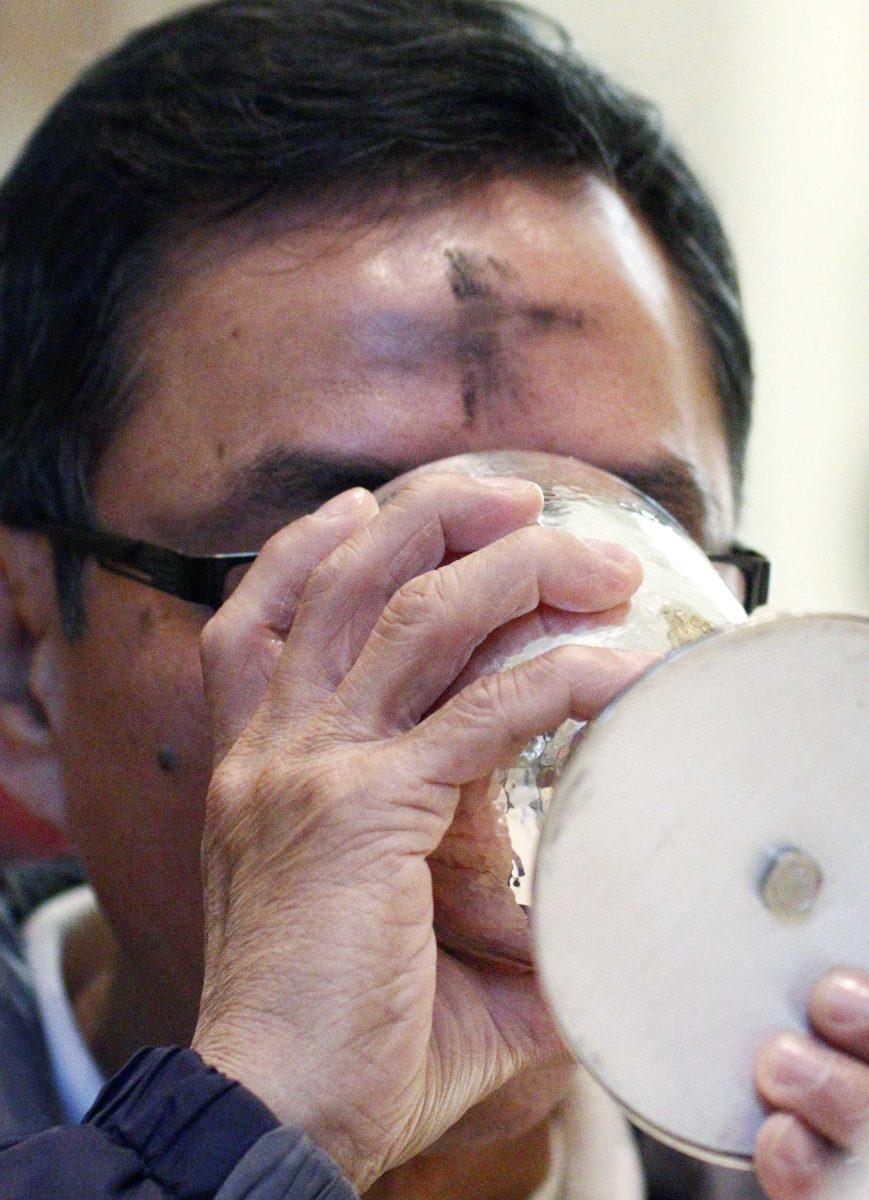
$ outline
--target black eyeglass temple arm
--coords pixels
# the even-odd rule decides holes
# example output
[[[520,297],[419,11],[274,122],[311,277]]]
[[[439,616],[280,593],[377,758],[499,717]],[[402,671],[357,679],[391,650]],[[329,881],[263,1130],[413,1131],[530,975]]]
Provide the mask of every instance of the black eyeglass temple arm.
[[[232,567],[255,560],[256,552],[231,553],[222,555],[193,556],[148,543],[101,531],[73,526],[47,524],[33,527],[35,531],[43,533],[57,545],[65,546],[92,556],[104,569],[122,577],[137,581],[189,602],[217,609],[222,604],[226,578]]]
[[[103,568],[193,603],[217,609],[223,601],[226,577],[233,567],[252,562],[257,556],[255,551],[204,556],[193,556],[141,541],[83,527],[45,523],[30,526],[34,532],[43,533],[55,543],[92,555]],[[709,556],[711,561],[733,565],[742,571],[747,586],[743,603],[747,613],[768,601],[771,567],[769,560],[758,552],[735,543],[729,552]]]
[[[710,561],[733,565],[742,571],[746,590],[742,605],[749,614],[756,608],[768,602],[771,574],[771,562],[765,556],[750,548],[734,543],[729,553],[709,555]]]

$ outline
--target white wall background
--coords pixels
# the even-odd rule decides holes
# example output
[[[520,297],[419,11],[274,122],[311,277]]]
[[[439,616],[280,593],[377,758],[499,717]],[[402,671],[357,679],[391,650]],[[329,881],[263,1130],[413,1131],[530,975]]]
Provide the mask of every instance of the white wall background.
[[[773,602],[776,608],[869,610],[869,206],[869,7],[864,0],[539,0],[537,5],[563,22],[587,52],[624,81],[658,101],[677,136],[717,201],[736,247],[757,357],[758,398],[742,537],[772,555],[775,563]],[[182,6],[165,0],[0,0],[0,168],[7,163],[37,117],[82,66],[133,26]]]

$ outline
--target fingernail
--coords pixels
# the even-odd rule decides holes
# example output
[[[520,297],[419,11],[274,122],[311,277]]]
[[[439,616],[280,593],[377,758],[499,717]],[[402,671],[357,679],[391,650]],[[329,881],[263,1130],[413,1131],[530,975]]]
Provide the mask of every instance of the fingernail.
[[[781,1177],[796,1177],[808,1181],[813,1179],[821,1173],[824,1163],[817,1149],[808,1136],[800,1136],[800,1129],[795,1129],[792,1118],[786,1125],[783,1121],[783,1127],[771,1148],[777,1171]]]
[[[826,978],[820,986],[819,1000],[826,1020],[844,1030],[863,1027],[869,1022],[869,982],[851,975],[837,974]]]
[[[359,510],[365,500],[370,494],[367,490],[361,487],[357,487],[344,492],[330,499],[318,509],[316,515],[321,518],[328,519],[339,519]]]
[[[828,1060],[824,1052],[819,1052],[808,1042],[791,1035],[785,1035],[776,1042],[768,1060],[771,1079],[777,1086],[800,1092],[818,1087],[823,1081],[829,1070]]]

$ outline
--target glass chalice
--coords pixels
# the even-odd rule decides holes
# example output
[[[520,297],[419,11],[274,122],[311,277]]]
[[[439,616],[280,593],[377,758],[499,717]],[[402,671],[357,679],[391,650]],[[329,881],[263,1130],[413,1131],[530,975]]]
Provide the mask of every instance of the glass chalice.
[[[383,500],[419,471],[440,470],[482,476],[513,476],[537,481],[545,495],[540,524],[567,530],[579,536],[620,543],[636,553],[644,566],[644,580],[629,604],[603,614],[581,615],[548,611],[544,624],[532,615],[495,632],[473,656],[475,674],[503,669],[565,643],[665,654],[716,629],[744,622],[746,612],[699,546],[660,505],[619,478],[576,460],[543,453],[503,452],[462,455],[428,465],[393,481],[377,495]],[[558,777],[574,751],[583,725],[570,719],[554,730],[542,730],[505,769],[464,788],[452,826],[429,861],[433,880],[436,931],[441,944],[454,952],[525,967],[531,963],[529,915],[538,842]]]

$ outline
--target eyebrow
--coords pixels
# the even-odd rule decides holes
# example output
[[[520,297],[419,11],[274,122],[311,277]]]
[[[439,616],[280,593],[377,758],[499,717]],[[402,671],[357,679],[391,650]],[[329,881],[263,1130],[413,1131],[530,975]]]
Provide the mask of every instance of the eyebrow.
[[[678,457],[654,459],[649,464],[617,466],[611,468],[612,472],[656,502],[678,521],[699,544],[705,545],[709,539],[708,530],[721,526],[723,515],[721,503],[711,488],[690,463]],[[710,551],[718,548],[709,546]]]
[[[172,542],[182,540],[198,553],[219,545],[228,550],[244,550],[252,547],[236,544],[245,530],[250,530],[252,518],[279,518],[281,525],[312,511],[340,492],[359,486],[373,491],[422,463],[418,461],[391,461],[368,457],[349,458],[280,449],[266,452],[228,476],[223,497],[204,510],[187,517],[167,520],[160,529]],[[604,467],[664,507],[702,545],[709,520],[720,512],[720,505],[712,490],[701,481],[691,463],[676,457],[665,457],[640,465],[627,464]]]
[[[253,519],[281,517],[284,524],[314,510],[333,496],[357,486],[373,491],[416,464],[395,463],[366,457],[348,458],[277,449],[265,452],[228,474],[224,482],[222,497],[194,514],[167,517],[160,525],[161,534],[176,541],[182,540],[194,552],[203,552],[219,545],[231,550],[243,550],[251,547],[237,545],[241,531],[250,531]]]

